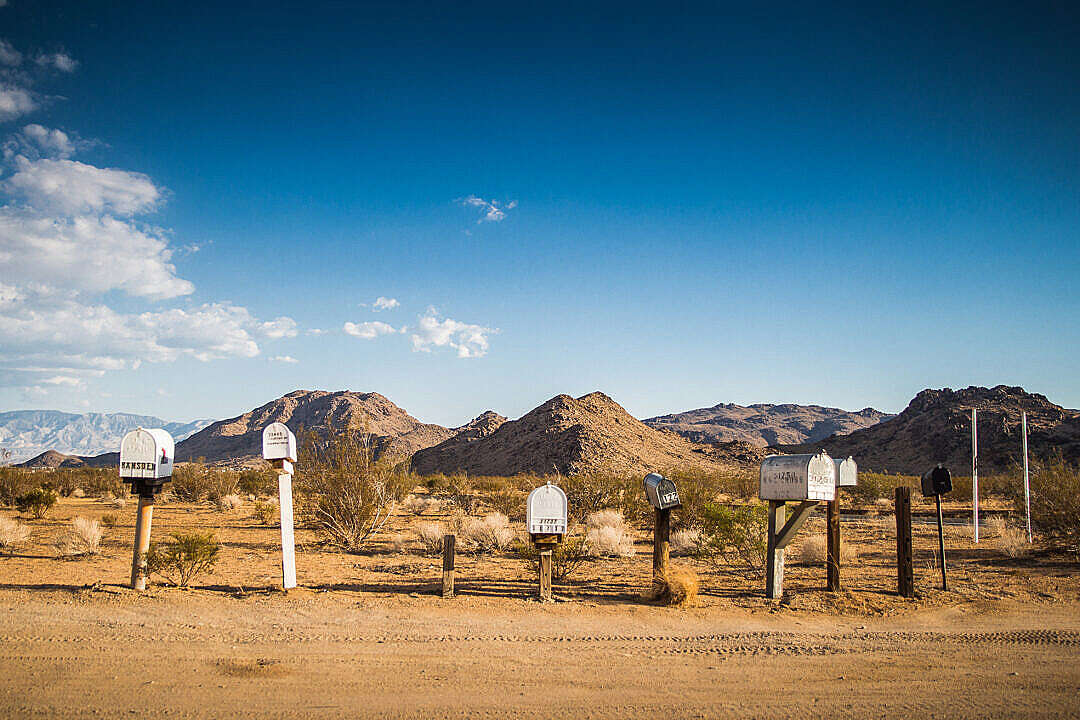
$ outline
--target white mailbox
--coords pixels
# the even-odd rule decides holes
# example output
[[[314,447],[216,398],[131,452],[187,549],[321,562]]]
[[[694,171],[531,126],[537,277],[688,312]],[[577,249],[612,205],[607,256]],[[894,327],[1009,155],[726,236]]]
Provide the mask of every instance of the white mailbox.
[[[171,477],[173,470],[175,445],[172,437],[165,429],[148,429],[138,428],[127,433],[122,439],[119,462],[119,474],[121,478],[132,480],[159,480]]]
[[[297,455],[297,445],[295,436],[284,423],[274,422],[263,429],[263,458],[267,460],[285,460],[296,463]]]
[[[766,500],[786,501],[815,500],[831,501],[835,498],[836,486],[834,462],[825,452],[814,455],[810,454],[792,455],[770,455],[762,461],[760,469],[760,498]]]
[[[567,530],[567,498],[565,492],[557,486],[548,483],[533,490],[529,495],[527,501],[527,526],[529,534],[565,534]]]
[[[836,472],[835,483],[836,487],[852,487],[857,485],[857,464],[851,456],[844,460],[834,459],[835,470]]]

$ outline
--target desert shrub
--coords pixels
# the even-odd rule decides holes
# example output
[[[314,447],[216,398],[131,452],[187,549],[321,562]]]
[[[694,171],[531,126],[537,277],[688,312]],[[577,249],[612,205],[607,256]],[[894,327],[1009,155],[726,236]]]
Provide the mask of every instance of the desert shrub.
[[[586,534],[586,542],[588,554],[595,557],[634,557],[634,542],[632,532],[627,526],[623,517],[618,511],[609,509],[592,513],[586,520],[587,529]]]
[[[277,474],[270,470],[246,469],[240,472],[237,478],[237,487],[240,492],[246,495],[274,495],[277,491]]]
[[[1031,516],[1033,526],[1053,539],[1064,542],[1075,549],[1080,549],[1080,468],[1068,464],[1059,457],[1045,462],[1035,462],[1031,468]]]
[[[1003,526],[998,533],[997,542],[997,547],[1002,553],[1011,558],[1018,558],[1025,554],[1029,549],[1029,545],[1026,530],[1010,526]]]
[[[430,497],[425,497],[414,495],[408,495],[403,502],[403,508],[407,511],[417,516],[421,516],[425,512],[437,510],[440,504],[437,499]]]
[[[277,503],[267,502],[255,502],[253,506],[253,516],[260,524],[269,526],[276,525],[279,519],[279,511]]]
[[[0,517],[0,550],[10,552],[15,548],[27,542],[30,536],[30,528],[16,520],[4,517]]]
[[[502,552],[508,549],[513,543],[515,539],[515,532],[510,528],[508,518],[500,513],[492,513],[482,518],[466,517],[459,518],[456,529],[457,540],[458,546],[462,551],[483,554]]]
[[[921,486],[919,478],[912,476],[865,472],[860,472],[858,476],[858,484],[853,487],[844,487],[843,492],[848,494],[857,503],[874,504],[883,500],[891,504],[895,495],[895,487],[904,486],[914,488],[913,497],[917,497]]]
[[[807,535],[801,542],[797,556],[797,561],[806,564],[820,565],[826,561],[827,547],[827,543],[826,538],[819,535]]]
[[[76,473],[78,487],[88,496],[99,497],[109,494],[115,496],[120,496],[126,493],[126,487],[119,477],[115,468],[79,468]]]
[[[679,607],[691,605],[696,601],[700,584],[700,579],[696,572],[690,568],[677,565],[669,565],[666,572],[653,578],[650,598],[671,606]]]
[[[733,567],[739,572],[758,578],[764,574],[767,552],[767,533],[768,521],[766,505],[759,503],[733,506],[714,503],[705,506],[702,530],[705,541],[704,549],[713,559]]]
[[[557,480],[567,496],[569,521],[575,524],[583,523],[586,518],[593,513],[609,508],[640,510],[643,491],[640,478],[635,478],[602,471],[574,474]]]
[[[420,522],[416,529],[416,535],[421,544],[422,550],[424,554],[435,555],[441,554],[443,549],[442,546],[444,536],[447,534],[440,523],[430,522]]]
[[[40,474],[21,468],[5,467],[0,467],[0,504],[7,505],[14,505],[17,498],[29,492],[40,484]]]
[[[243,502],[241,498],[235,494],[231,494],[218,497],[214,500],[216,508],[220,511],[226,511],[233,510],[242,506]]]
[[[70,528],[60,534],[54,541],[54,547],[59,557],[72,558],[98,554],[100,548],[100,543],[104,533],[100,524],[97,520],[79,516],[72,519]]]
[[[999,536],[1005,531],[1007,526],[1005,518],[1001,516],[991,516],[981,523],[983,530],[992,535]]]
[[[187,588],[193,580],[212,570],[220,555],[220,545],[212,533],[172,533],[170,541],[152,542],[146,555],[147,573],[159,575],[174,585]]]
[[[562,542],[553,547],[552,564],[552,580],[556,583],[562,583],[581,567],[588,557],[588,547],[586,538],[582,533],[566,534]],[[539,551],[528,537],[518,540],[516,547],[518,556],[524,560],[534,573],[539,571]]]
[[[478,508],[481,498],[474,492],[467,475],[462,473],[452,475],[448,478],[443,493],[449,506],[467,515],[473,514]]]
[[[181,501],[197,502],[208,494],[209,486],[209,475],[205,466],[197,463],[180,463],[174,466],[171,482],[172,493]]]
[[[672,521],[675,528],[700,527],[703,521],[704,512],[707,505],[717,502],[722,493],[737,497],[757,496],[756,476],[750,475],[755,481],[751,490],[746,489],[744,479],[748,474],[736,472],[731,474],[707,473],[692,471],[673,470],[664,474],[676,483],[682,507],[673,512]],[[651,507],[644,502],[644,495],[642,491],[643,506],[651,515]]]
[[[56,493],[43,487],[40,487],[35,489],[31,490],[15,499],[15,504],[19,511],[30,515],[38,519],[42,519],[57,501]]]
[[[675,557],[690,557],[698,555],[701,551],[703,538],[700,528],[684,528],[675,530],[670,534],[670,554]]]
[[[526,505],[527,493],[514,488],[504,488],[495,491],[485,498],[486,502],[495,510],[514,520],[524,520],[526,513]]]
[[[311,525],[325,535],[330,543],[348,552],[358,552],[368,538],[382,529],[393,510],[413,484],[405,465],[386,458],[375,460],[366,434],[357,439],[344,432],[323,438],[308,432],[302,447],[301,469],[297,474],[297,492],[307,498],[301,507]]]
[[[42,486],[57,493],[60,497],[70,497],[78,487],[76,473],[69,469],[61,468],[57,468],[50,473],[43,482]]]
[[[106,513],[101,516],[101,524],[106,527],[110,528],[115,526],[118,522],[119,518],[116,513]]]

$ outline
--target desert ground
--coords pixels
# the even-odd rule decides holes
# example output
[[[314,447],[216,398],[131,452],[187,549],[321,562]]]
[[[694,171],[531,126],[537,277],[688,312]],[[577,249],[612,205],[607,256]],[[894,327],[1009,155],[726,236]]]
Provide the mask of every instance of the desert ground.
[[[424,554],[410,532],[418,518],[400,514],[363,555],[326,549],[310,530],[298,529],[298,589],[280,592],[278,530],[254,519],[251,502],[222,512],[210,504],[167,503],[155,508],[154,537],[195,527],[214,531],[223,545],[220,563],[189,590],[154,582],[144,594],[128,590],[135,502],[118,510],[102,499],[68,497],[42,520],[31,520],[32,541],[0,560],[0,717],[357,717],[611,717],[1056,717],[1080,715],[1080,565],[1039,543],[1016,559],[1003,553],[991,528],[976,547],[966,525],[950,525],[947,535],[950,592],[938,589],[935,525],[915,523],[917,598],[908,601],[896,595],[894,521],[885,509],[844,516],[843,533],[848,550],[841,593],[827,593],[821,563],[800,561],[802,543],[823,533],[823,517],[814,517],[789,553],[784,599],[766,601],[761,582],[705,560],[676,558],[701,576],[700,596],[690,608],[661,607],[645,597],[651,572],[651,543],[640,528],[633,558],[591,560],[556,590],[556,603],[537,603],[531,568],[512,553],[457,557],[457,597],[439,598],[441,559]],[[117,513],[97,556],[60,560],[50,544],[74,516],[97,517]]]

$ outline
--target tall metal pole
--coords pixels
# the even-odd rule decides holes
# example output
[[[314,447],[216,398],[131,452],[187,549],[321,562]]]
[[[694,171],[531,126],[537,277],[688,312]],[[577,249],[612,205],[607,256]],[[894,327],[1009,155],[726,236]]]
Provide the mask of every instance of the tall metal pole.
[[[1023,455],[1024,482],[1025,494],[1025,501],[1027,532],[1029,544],[1033,542],[1031,524],[1030,497],[1030,485],[1028,455],[1028,436],[1026,412],[1022,412]]]
[[[974,541],[977,545],[979,541],[979,505],[978,482],[978,462],[977,457],[978,453],[977,430],[977,410],[972,407],[972,482],[973,504]]]

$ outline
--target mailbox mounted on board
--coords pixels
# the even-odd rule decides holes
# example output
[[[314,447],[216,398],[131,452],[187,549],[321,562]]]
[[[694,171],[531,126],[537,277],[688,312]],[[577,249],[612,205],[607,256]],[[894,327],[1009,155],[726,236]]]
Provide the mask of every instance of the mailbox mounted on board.
[[[127,433],[122,440],[119,461],[119,476],[125,482],[131,484],[133,492],[144,498],[153,498],[173,473],[175,454],[174,439],[165,429],[148,429],[138,428]]]
[[[644,477],[644,487],[646,496],[650,504],[657,510],[664,510],[681,507],[681,502],[675,485],[673,481],[657,473],[650,473]]]
[[[791,501],[816,500],[829,501],[835,499],[836,487],[836,474],[834,462],[825,452],[816,454],[784,455],[770,455],[762,461],[760,469],[760,486],[759,495],[762,500]]]
[[[834,459],[834,463],[836,474],[836,487],[852,487],[857,485],[857,465],[853,458],[849,456],[846,460]]]
[[[276,466],[281,467],[288,472],[292,472],[291,464],[297,461],[297,445],[295,436],[284,423],[274,422],[264,428],[263,433],[263,458],[270,461]]]
[[[534,542],[559,542],[567,530],[567,500],[565,492],[557,486],[553,485],[550,482],[533,490],[529,495],[527,501],[527,516],[526,520],[528,531],[533,537]]]
[[[936,496],[951,492],[952,488],[951,473],[947,468],[940,464],[934,468],[922,475],[921,484],[922,494],[927,497]]]

